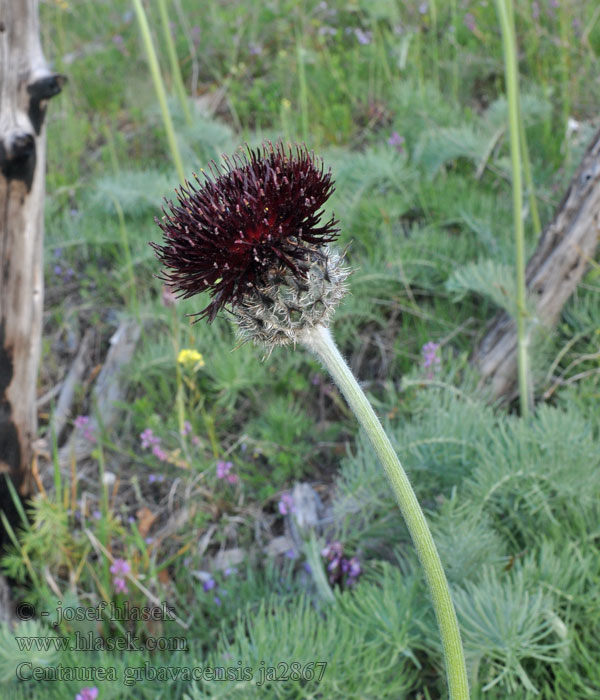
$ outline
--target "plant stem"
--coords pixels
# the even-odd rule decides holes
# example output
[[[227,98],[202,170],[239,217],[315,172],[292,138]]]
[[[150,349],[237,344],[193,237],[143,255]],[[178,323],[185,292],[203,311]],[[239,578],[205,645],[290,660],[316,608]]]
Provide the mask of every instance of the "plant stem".
[[[523,419],[529,416],[528,361],[525,328],[525,318],[526,314],[525,301],[526,295],[525,274],[524,237],[522,214],[523,199],[522,190],[519,120],[519,99],[518,72],[515,36],[513,30],[514,26],[512,0],[496,0],[496,3],[502,31],[506,87],[508,103],[512,178],[513,212],[516,249],[517,297],[517,335],[518,377],[521,412]]]
[[[117,213],[124,257],[129,280],[128,280],[130,303],[139,322],[140,314],[135,275],[132,259],[127,227],[124,214],[120,203],[117,198],[111,195],[114,207]]]
[[[452,43],[454,51],[452,66],[452,83],[454,102],[458,105],[459,87],[459,71],[458,62],[459,50],[456,36],[458,24],[457,0],[451,0],[451,25],[455,31],[452,35]]]
[[[309,538],[304,543],[304,551],[307,561],[311,568],[313,579],[319,595],[324,602],[332,604],[335,600],[335,596],[329,584],[322,565],[322,561],[320,553],[321,548],[315,536],[314,531],[311,531]]]
[[[159,0],[158,4],[160,17],[170,62],[172,79],[180,102],[186,123],[190,126],[193,124],[192,116],[186,92],[181,73],[174,42],[171,34],[168,15],[165,0]]]
[[[429,7],[430,8],[431,20],[432,47],[433,53],[433,78],[436,89],[439,89],[440,85],[439,74],[439,61],[438,38],[437,15],[437,9],[435,0],[431,0]]]
[[[525,183],[528,191],[533,227],[536,238],[540,236],[542,232],[541,224],[535,191],[531,167],[531,159],[530,159],[522,110],[521,107],[520,94],[519,97],[518,113],[519,119],[519,130],[520,146],[522,150],[523,158],[523,171],[525,179]],[[516,48],[516,33],[514,15],[511,4],[510,12],[512,37]]]
[[[523,118],[521,109],[519,107],[519,121],[520,143],[523,153],[523,164],[526,187],[528,191],[533,227],[536,238],[540,236],[542,231],[541,224],[531,169],[531,163],[529,155]]]
[[[369,402],[339,351],[328,329],[320,325],[302,333],[299,339],[318,357],[332,376],[369,438],[384,468],[417,551],[418,556],[425,573],[441,635],[449,688],[450,700],[468,700],[469,694],[465,660],[456,613],[453,605],[447,580],[432,535],[408,478],[381,424]]]
[[[185,409],[183,391],[183,382],[181,370],[178,359],[180,349],[179,338],[179,327],[176,306],[172,307],[172,335],[175,359],[176,381],[176,391],[175,400],[177,411],[180,444],[184,444]]]
[[[300,38],[297,37],[296,42],[297,64],[300,99],[302,135],[303,142],[308,142],[308,125],[309,121],[308,108],[308,97],[307,84],[305,70],[305,53]]]
[[[145,49],[155,89],[160,106],[164,125],[171,153],[179,179],[182,183],[186,181],[183,165],[176,139],[174,128],[168,107],[166,93],[163,81],[146,14],[142,4],[141,0],[133,0],[133,2]]]

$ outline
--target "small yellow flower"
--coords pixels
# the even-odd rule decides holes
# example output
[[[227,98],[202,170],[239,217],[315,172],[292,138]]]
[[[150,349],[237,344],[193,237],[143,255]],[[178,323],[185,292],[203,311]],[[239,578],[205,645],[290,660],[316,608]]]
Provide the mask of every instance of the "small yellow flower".
[[[201,353],[193,349],[181,349],[177,358],[178,363],[187,368],[192,368],[194,372],[205,366],[205,362]]]
[[[281,107],[286,111],[288,111],[291,107],[291,102],[289,99],[285,98],[284,97],[281,101]]]

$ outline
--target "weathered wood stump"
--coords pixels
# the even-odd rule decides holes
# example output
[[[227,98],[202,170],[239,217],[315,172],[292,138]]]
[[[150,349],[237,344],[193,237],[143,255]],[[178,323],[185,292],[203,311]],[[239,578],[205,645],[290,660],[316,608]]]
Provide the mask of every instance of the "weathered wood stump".
[[[589,262],[593,259],[600,236],[600,129],[593,138],[551,223],[545,228],[535,252],[529,261],[526,272],[527,292],[535,304],[537,320],[545,326],[550,327],[556,323],[565,304],[583,277]],[[491,321],[485,335],[473,354],[472,360],[481,373],[483,383],[490,386],[493,398],[514,399],[517,394],[517,341],[516,322],[505,312],[501,312]]]
[[[45,156],[45,137],[44,120],[48,99],[59,93],[65,78],[49,70],[43,55],[39,35],[38,0],[0,0],[0,509],[13,513],[11,499],[3,475],[10,476],[21,497],[29,494],[32,445],[37,429],[36,386],[41,347],[43,292],[43,219]]]

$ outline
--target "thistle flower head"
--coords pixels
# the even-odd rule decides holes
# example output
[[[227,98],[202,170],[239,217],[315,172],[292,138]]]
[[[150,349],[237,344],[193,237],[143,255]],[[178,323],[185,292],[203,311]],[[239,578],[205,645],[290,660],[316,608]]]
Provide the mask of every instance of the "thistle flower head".
[[[267,143],[254,150],[248,147],[246,153],[223,159],[223,166],[212,163],[204,181],[195,176],[197,186],[187,182],[176,191],[178,202],[168,202],[162,220],[157,222],[164,234],[163,245],[151,243],[164,268],[161,278],[179,297],[186,298],[207,290],[213,300],[195,316],[212,321],[224,306],[235,315],[242,337],[273,346],[294,341],[294,333],[301,327],[327,322],[333,307],[345,293],[344,281],[350,272],[341,267],[341,257],[328,249],[327,244],[335,240],[339,231],[333,216],[324,224],[322,207],[333,191],[331,175],[306,147]]]

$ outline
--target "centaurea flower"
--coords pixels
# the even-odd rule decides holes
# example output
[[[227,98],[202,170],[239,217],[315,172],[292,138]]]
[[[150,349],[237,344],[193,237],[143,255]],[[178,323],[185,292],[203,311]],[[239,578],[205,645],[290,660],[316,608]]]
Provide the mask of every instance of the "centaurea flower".
[[[333,216],[324,223],[322,207],[333,191],[331,175],[306,147],[267,143],[255,150],[248,148],[247,153],[224,159],[224,169],[213,162],[203,183],[196,175],[198,188],[187,182],[177,193],[178,203],[168,203],[164,218],[157,222],[164,233],[164,245],[152,244],[165,269],[161,277],[180,297],[187,298],[206,290],[213,299],[197,316],[212,322],[221,308],[228,307],[236,319],[241,337],[265,344],[269,351],[275,346],[297,342],[300,330],[328,324],[334,308],[347,291],[344,282],[350,272],[341,266],[341,256],[326,246],[338,236],[337,220]]]
[[[157,222],[164,234],[163,244],[151,243],[164,268],[161,277],[182,299],[207,291],[212,301],[195,315],[212,323],[221,309],[229,310],[236,321],[240,338],[264,345],[268,357],[275,346],[301,343],[317,356],[331,374],[369,437],[383,466],[406,521],[425,572],[441,633],[451,700],[469,698],[465,661],[458,623],[444,571],[430,531],[407,476],[377,416],[338,349],[328,328],[335,308],[347,291],[345,283],[350,271],[342,266],[342,256],[329,246],[338,236],[337,220],[333,216],[322,224],[323,206],[334,190],[331,175],[306,147],[266,144],[241,156],[225,157],[223,169],[214,162],[203,182],[196,176],[197,187],[187,182],[177,190],[177,203],[167,203],[162,220]],[[361,565],[350,560],[345,565],[347,579],[355,581]],[[325,555],[339,572],[343,563],[335,547]],[[221,460],[217,466],[217,478],[226,478],[231,467]],[[428,2],[420,4],[419,12],[428,12]]]

